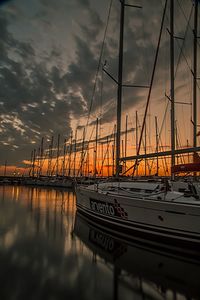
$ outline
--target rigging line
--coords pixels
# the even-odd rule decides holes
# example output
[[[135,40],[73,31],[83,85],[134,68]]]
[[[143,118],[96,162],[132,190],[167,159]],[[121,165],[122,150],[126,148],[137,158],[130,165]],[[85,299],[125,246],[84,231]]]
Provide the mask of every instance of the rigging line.
[[[138,117],[138,129],[142,128],[141,127],[140,122]],[[144,139],[142,137],[142,143],[144,149],[145,147]],[[148,160],[146,162],[149,169],[150,164],[149,164]]]
[[[182,46],[180,47],[178,40],[177,39],[177,43],[180,49],[180,51],[177,64],[176,66],[175,75],[175,79],[177,74],[179,64],[181,59],[181,55],[183,54],[184,59],[185,59],[188,66],[191,71],[191,67],[190,67],[188,62],[187,61],[186,57],[183,51],[184,45],[185,47],[185,42],[187,33],[190,26],[190,22],[193,10],[193,8],[192,6],[190,13],[187,24],[186,29],[184,34]]]
[[[165,119],[167,113],[168,107],[169,101],[166,106],[166,107],[162,123],[160,131],[158,133],[158,144],[161,144],[159,145],[158,145],[158,149],[160,148],[162,149],[163,147],[161,137],[161,133]],[[153,167],[154,162],[156,158],[156,157],[151,160],[151,165],[150,169],[154,168]],[[166,166],[166,157],[164,157],[164,160]],[[155,153],[156,151],[156,147],[154,151]],[[162,162],[163,164],[163,161]],[[149,165],[150,167],[150,164]]]
[[[157,64],[158,56],[160,48],[161,37],[162,35],[166,11],[168,0],[165,1],[165,6],[163,12],[160,29],[159,34],[158,42],[155,55],[153,68],[151,78],[150,86],[146,105],[145,112],[142,125],[141,133],[139,141],[139,143],[137,151],[137,155],[139,155],[141,146],[142,138],[144,130],[144,128],[146,120],[147,113],[151,96],[152,88],[154,82],[155,72]],[[133,175],[134,175],[138,161],[136,158],[135,164],[133,166]],[[131,169],[130,167],[129,169]]]
[[[146,74],[146,82],[148,82],[150,77],[150,65],[149,60],[147,60],[146,67],[145,66],[144,70]],[[145,41],[144,28],[144,21],[145,19],[143,6],[144,6],[143,0],[142,1],[142,6],[141,4],[142,8],[141,10],[142,18],[142,29],[143,41]],[[142,49],[143,53],[142,54],[147,57],[151,56],[150,55],[150,53],[149,48],[144,46],[144,43]]]
[[[104,33],[102,45],[101,46],[100,55],[96,72],[95,77],[95,81],[93,86],[92,95],[91,99],[90,104],[88,115],[86,127],[86,132],[87,130],[87,129],[91,112],[94,99],[94,97],[96,89],[98,76],[101,64],[103,53],[105,41],[108,27],[108,25],[110,17],[112,4],[113,0],[110,1],[110,2],[108,14],[107,18],[106,25]],[[86,136],[86,133],[85,134]]]
[[[84,147],[86,149],[83,149],[83,156],[80,163],[80,168],[79,172],[80,171],[84,162],[87,152],[88,151],[90,150],[90,142],[91,142],[94,131],[95,126],[93,126],[92,133],[91,131],[90,138],[86,141],[84,141]],[[87,146],[86,148],[85,146],[86,144]],[[85,138],[85,135],[84,136]]]
[[[192,72],[192,70],[189,64],[185,54],[184,54],[183,50],[183,46],[179,46],[181,45],[179,43],[177,39],[177,43],[180,50],[180,56],[182,53],[184,60],[185,58],[185,61],[190,71]],[[176,70],[177,72],[178,65],[180,61],[179,59]]]
[[[110,136],[110,140],[108,142],[106,152],[104,154],[102,162],[101,168],[99,172],[101,175],[101,173],[103,170],[103,166],[106,159],[107,154],[109,154],[109,150],[108,149],[112,140],[113,136],[115,133],[115,125],[113,129],[113,130]]]
[[[102,68],[101,72],[101,76],[100,89],[100,105],[99,120],[99,134],[101,138],[101,133],[102,129],[101,124],[102,126],[102,116],[103,112],[102,114],[103,108],[102,109],[103,103],[103,82],[104,78],[103,77],[104,73]]]
[[[192,30],[191,25],[190,27],[190,22],[192,15],[193,9],[193,5],[191,8],[190,14],[188,19],[187,19],[183,10],[182,9],[180,4],[178,0],[177,0],[180,8],[187,22],[186,30],[185,30],[182,46],[180,46],[180,44],[177,38],[176,40],[177,44],[180,50],[180,53],[179,53],[177,65],[176,64],[175,77],[173,78],[176,78],[177,73],[179,64],[180,64],[181,57],[182,55],[184,59],[188,68],[192,74],[192,70],[190,65],[189,64],[185,54],[184,53],[183,49],[185,45],[186,36],[189,28]],[[197,87],[199,88],[198,84],[197,82]],[[168,21],[168,16],[166,17],[167,19]]]
[[[186,21],[187,21],[187,18],[184,11],[183,10],[180,4],[179,0],[177,0],[178,4],[183,15]],[[189,27],[193,33],[193,29],[189,23]],[[197,39],[197,43],[200,47],[200,44],[198,40]],[[194,1],[193,0],[191,1],[192,3],[192,5]],[[197,1],[199,0],[195,0]]]
[[[81,159],[80,160],[78,174],[79,176],[79,172],[80,172],[85,159],[86,154],[89,148],[89,144],[92,138],[93,132],[94,134],[94,128],[96,127],[93,127],[93,129],[91,133],[90,138],[89,137],[88,141],[85,141],[84,139],[84,148],[86,149],[83,149],[83,154]],[[85,143],[87,146],[88,147],[85,147]],[[84,137],[85,139],[85,134]]]
[[[180,131],[181,133],[178,122],[177,123],[177,128],[176,129],[177,133],[176,131],[177,136],[177,140],[180,148],[181,146],[182,148],[181,136],[181,134]],[[180,159],[182,164],[185,163],[184,155],[180,155]]]
[[[197,83],[198,90],[200,91],[200,85]]]
[[[168,111],[169,101],[168,101],[166,106],[163,118],[161,126],[159,133],[159,138],[161,136],[163,128],[164,128],[164,123],[166,119],[167,111]]]
[[[46,152],[46,148],[44,151],[45,153],[43,157],[44,158],[41,158],[42,161],[41,166],[41,170],[43,168],[45,161],[47,158],[48,152]]]
[[[164,151],[164,147],[160,136],[159,135],[159,139],[160,147],[161,151]],[[164,155],[163,159],[164,157],[165,169],[168,174],[168,171],[167,160],[165,156]],[[162,161],[163,161],[163,160],[161,157]],[[166,150],[166,147],[165,148]]]

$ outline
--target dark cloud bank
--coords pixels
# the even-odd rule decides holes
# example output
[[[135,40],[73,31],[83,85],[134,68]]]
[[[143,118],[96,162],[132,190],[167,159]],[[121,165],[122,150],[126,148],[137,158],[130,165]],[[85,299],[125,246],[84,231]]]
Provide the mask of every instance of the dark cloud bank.
[[[61,50],[54,48],[46,59],[38,59],[34,43],[18,40],[9,30],[9,14],[0,14],[0,127],[1,142],[0,149],[1,165],[7,158],[10,165],[30,157],[31,150],[39,144],[42,137],[48,138],[59,133],[64,137],[69,137],[71,130],[71,119],[78,119],[82,117],[86,117],[89,109],[102,40],[103,32],[105,25],[98,12],[94,10],[89,0],[76,0],[78,1],[60,2],[65,10],[69,6],[77,5],[77,8],[84,10],[87,17],[87,22],[75,20],[79,26],[80,32],[73,37],[76,46],[74,58],[66,70],[56,64],[56,59],[61,57]],[[143,23],[140,23],[140,14],[134,10],[129,13],[126,23],[125,40],[132,43],[125,43],[124,58],[125,65],[124,70],[124,81],[128,83],[145,84],[149,83],[149,74],[144,75],[144,63],[151,69],[155,49],[155,45],[152,32],[158,35],[160,15],[163,6],[159,6],[155,11],[151,10],[151,15],[156,21],[152,22],[146,17],[147,29],[151,26],[151,30],[142,31]],[[103,93],[103,101],[100,101],[100,80],[97,84],[97,92],[92,107],[92,114],[99,110],[102,104],[102,122],[106,123],[115,119],[116,103],[116,86],[106,77]],[[117,74],[117,60],[118,46],[116,40],[118,33],[119,21],[113,18],[118,16],[118,6],[115,2],[112,12],[112,22],[108,32],[103,58],[108,60],[107,68],[115,78]],[[129,108],[142,99],[137,90],[128,90],[123,104],[125,109]],[[54,1],[48,1],[48,6],[45,0],[41,0],[40,4],[47,10],[54,6]],[[156,7],[158,1],[151,1],[151,7]],[[133,28],[131,20],[136,20],[137,26]],[[150,12],[143,11],[144,17]],[[138,51],[144,55],[138,56]],[[108,9],[108,2],[104,7]]]

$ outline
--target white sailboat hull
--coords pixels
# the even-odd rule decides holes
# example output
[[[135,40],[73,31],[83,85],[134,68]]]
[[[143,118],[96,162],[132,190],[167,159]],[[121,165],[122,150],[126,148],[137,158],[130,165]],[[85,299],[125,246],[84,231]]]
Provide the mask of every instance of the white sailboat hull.
[[[146,234],[150,237],[163,239],[168,238],[172,240],[188,241],[200,244],[200,201],[180,202],[162,200],[143,199],[140,197],[130,197],[123,195],[108,193],[100,193],[94,190],[86,189],[82,187],[78,187],[76,191],[77,197],[77,209],[81,212],[96,220],[98,222],[102,222],[108,226],[117,228],[128,232],[133,231],[142,234]]]

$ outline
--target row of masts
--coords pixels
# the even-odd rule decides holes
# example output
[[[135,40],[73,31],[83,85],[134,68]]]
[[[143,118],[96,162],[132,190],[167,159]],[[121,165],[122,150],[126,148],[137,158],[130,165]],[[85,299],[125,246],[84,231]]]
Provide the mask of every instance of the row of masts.
[[[139,143],[136,156],[126,157],[121,158],[120,148],[121,150],[121,117],[122,95],[123,84],[122,80],[123,66],[123,46],[124,24],[124,9],[126,5],[125,0],[121,0],[120,34],[119,51],[118,78],[118,86],[117,109],[117,123],[116,146],[116,176],[119,176],[121,172],[121,161],[126,160],[130,160],[135,159],[135,162],[133,166],[133,175],[137,167],[138,163],[138,159],[140,159],[140,150],[143,134],[145,130],[146,126],[146,120],[148,108],[149,103],[153,84],[159,49],[161,37],[165,16],[167,4],[168,1],[166,0],[162,19],[160,31],[156,53],[154,63],[153,70],[151,78],[144,117],[142,127]],[[175,37],[174,32],[174,0],[170,0],[170,68],[170,97],[169,97],[171,104],[171,152],[170,150],[171,160],[171,169],[172,171],[175,165],[176,146],[175,125],[175,87],[174,64],[174,41]],[[191,152],[200,151],[200,149],[197,145],[197,40],[199,37],[197,36],[198,20],[198,1],[196,0],[194,2],[194,17],[193,40],[193,69],[192,73],[193,77],[193,149],[191,149]],[[172,179],[174,179],[174,174],[175,173],[171,172]],[[169,153],[163,152],[163,156]],[[142,8],[137,6],[133,6],[131,7]],[[188,150],[186,148],[186,153]]]
[[[82,138],[77,139],[77,129],[74,136],[74,138],[72,132],[68,140],[66,138],[61,141],[60,133],[56,138],[53,135],[49,141],[45,141],[42,137],[40,145],[37,149],[32,150],[30,164],[29,175],[33,177],[47,176],[50,177],[95,177],[93,178],[105,176],[108,177],[116,175],[116,168],[115,163],[116,159],[115,155],[116,139],[116,125],[114,125],[113,131],[110,135],[103,137],[100,136],[100,122],[97,117],[95,128],[95,136],[90,140],[86,140],[85,135],[85,128],[83,129]],[[165,157],[161,157],[160,152],[164,150],[170,154],[169,146],[164,144],[161,138],[157,115],[154,118],[155,129],[153,134],[152,130],[147,132],[146,125],[144,136],[142,140],[143,152],[143,163],[137,164],[135,172],[136,176],[140,175],[147,176],[152,175],[169,176],[169,160]],[[141,133],[141,126],[137,110],[135,113],[135,126],[130,128],[129,127],[128,115],[126,115],[125,122],[125,129],[122,133],[124,138],[121,141],[121,150],[122,156],[127,157],[127,154],[135,151],[134,161],[137,157],[139,163],[140,161],[137,154],[138,150],[139,136]],[[134,175],[129,171],[130,162],[124,158],[121,168],[121,174]],[[188,156],[191,149],[188,142],[186,146],[188,150],[188,155],[184,157],[177,155],[176,160],[182,163],[191,162],[191,157]],[[178,130],[176,130],[176,144],[180,152],[182,146],[178,137]],[[149,149],[154,150],[154,157],[149,157]],[[147,136],[149,141],[147,144]]]

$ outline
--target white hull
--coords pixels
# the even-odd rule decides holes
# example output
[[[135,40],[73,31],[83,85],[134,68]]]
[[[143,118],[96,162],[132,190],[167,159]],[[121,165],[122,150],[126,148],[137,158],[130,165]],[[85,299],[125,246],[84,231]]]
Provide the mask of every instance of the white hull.
[[[83,187],[78,187],[76,191],[77,197],[77,209],[81,212],[86,214],[92,218],[95,218],[97,222],[102,222],[112,227],[116,227],[120,230],[132,231],[150,235],[154,238],[167,238],[198,243],[200,246],[200,201],[188,199],[183,197],[176,201],[172,199],[168,201],[167,200],[147,199],[135,196],[122,195],[115,193],[101,193],[91,189],[87,189]]]

